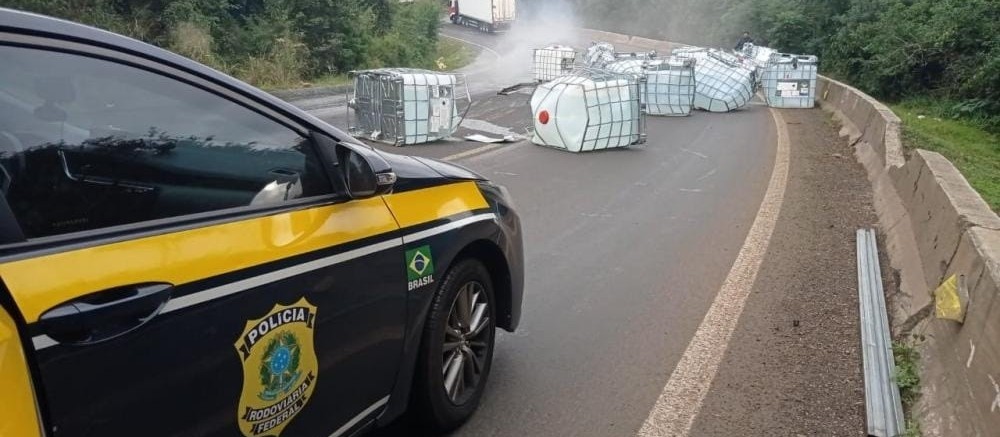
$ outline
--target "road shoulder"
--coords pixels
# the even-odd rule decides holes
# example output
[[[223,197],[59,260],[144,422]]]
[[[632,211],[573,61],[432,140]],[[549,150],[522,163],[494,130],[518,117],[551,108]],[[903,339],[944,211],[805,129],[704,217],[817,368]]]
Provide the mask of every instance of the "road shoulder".
[[[873,227],[877,219],[872,206],[871,189],[864,172],[826,114],[818,110],[782,110],[791,142],[791,165],[784,205],[755,285],[712,386],[690,434],[695,436],[770,435],[837,436],[864,435],[864,412],[857,296],[856,261],[854,234],[858,227]]]

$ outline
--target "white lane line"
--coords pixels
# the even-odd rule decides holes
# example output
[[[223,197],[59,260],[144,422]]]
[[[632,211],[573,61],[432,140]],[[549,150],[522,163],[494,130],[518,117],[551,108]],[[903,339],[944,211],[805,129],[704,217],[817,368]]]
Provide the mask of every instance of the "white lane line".
[[[709,159],[709,156],[706,155],[695,151],[690,150],[686,148],[681,148],[682,151],[699,157],[703,159]]]
[[[460,38],[442,33],[438,35],[448,38],[470,45],[477,47],[494,55],[497,59],[501,59],[501,55],[495,50],[480,44]]]
[[[753,285],[769,244],[782,204],[788,177],[790,148],[786,125],[781,115],[772,108],[771,113],[777,129],[778,143],[774,166],[768,187],[755,220],[739,253],[719,292],[666,384],[638,434],[642,437],[687,437],[714,379]]]

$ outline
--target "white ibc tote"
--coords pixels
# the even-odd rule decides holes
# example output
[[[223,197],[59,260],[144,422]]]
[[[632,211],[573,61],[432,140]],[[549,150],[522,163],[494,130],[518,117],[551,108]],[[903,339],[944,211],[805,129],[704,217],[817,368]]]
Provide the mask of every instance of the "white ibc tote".
[[[777,51],[769,47],[749,45],[747,55],[752,58],[756,67],[762,69],[767,67],[772,62],[772,56],[776,54]]]
[[[818,60],[816,56],[776,54],[763,74],[763,94],[768,105],[777,108],[811,108],[815,107]]]
[[[533,71],[535,80],[542,82],[549,81],[572,72],[575,66],[577,53],[573,48],[565,46],[556,45],[534,50],[534,54]]]
[[[412,69],[380,69],[350,72],[354,79],[354,94],[349,105],[354,111],[353,124],[349,127],[353,134],[399,146],[424,143],[446,138],[456,131],[469,109],[471,100],[463,75]]]
[[[762,46],[757,46],[751,43],[747,43],[744,47],[743,51],[739,53],[745,60],[748,65],[754,70],[755,78],[758,88],[762,85],[763,74],[772,61],[772,56],[777,53],[774,49]]]
[[[640,100],[643,105],[644,112],[649,115],[672,116],[688,116],[692,110],[695,93],[694,66],[694,60],[674,57],[667,59],[655,59],[647,61],[630,59],[618,61],[608,66],[609,71],[642,76]]]
[[[562,149],[573,152],[580,152],[624,147],[645,142],[644,119],[641,112],[639,98],[639,82],[635,76],[618,74],[606,71],[582,68],[567,76],[561,77],[537,87],[530,101],[534,122],[534,134],[532,140],[535,144]]]
[[[751,99],[754,93],[755,83],[753,71],[741,65],[739,58],[714,49],[690,50],[683,49],[674,51],[675,56],[695,59],[695,72],[696,92],[694,107],[713,112],[729,112],[745,106]]]

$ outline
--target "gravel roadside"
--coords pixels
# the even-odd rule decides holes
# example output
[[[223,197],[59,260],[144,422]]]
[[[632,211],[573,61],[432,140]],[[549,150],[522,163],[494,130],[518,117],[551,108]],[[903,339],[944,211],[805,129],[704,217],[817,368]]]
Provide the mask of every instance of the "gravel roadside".
[[[873,227],[877,220],[872,204],[871,189],[862,166],[853,158],[853,151],[838,134],[838,128],[824,111],[814,110],[782,110],[792,147],[789,179],[784,204],[767,254],[717,376],[689,435],[695,436],[863,436],[865,415],[856,276],[855,231],[861,227]]]

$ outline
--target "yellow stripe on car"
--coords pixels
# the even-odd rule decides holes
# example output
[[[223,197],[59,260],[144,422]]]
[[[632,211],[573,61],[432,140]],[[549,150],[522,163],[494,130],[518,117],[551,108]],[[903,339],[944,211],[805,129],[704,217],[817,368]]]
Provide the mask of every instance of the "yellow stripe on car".
[[[0,410],[0,436],[11,436],[26,437],[39,436],[40,429],[33,390],[23,348],[20,341],[14,321],[4,309],[0,307],[0,385],[3,389],[4,406]]]
[[[474,182],[464,182],[368,199],[228,223],[36,257],[0,264],[0,272],[28,323],[33,323],[47,310],[67,301],[95,292],[126,285],[150,282],[162,282],[180,285],[362,239],[489,206]]]
[[[162,282],[180,285],[253,266],[392,231],[397,228],[395,221],[378,198],[310,209],[172,233],[21,260],[0,265],[0,272],[28,323],[35,322],[43,312],[61,303],[90,293],[126,285],[149,282]]]
[[[488,208],[488,204],[475,182],[463,182],[427,189],[417,190],[385,196],[386,202],[402,228],[405,228],[461,213],[481,209]]]

